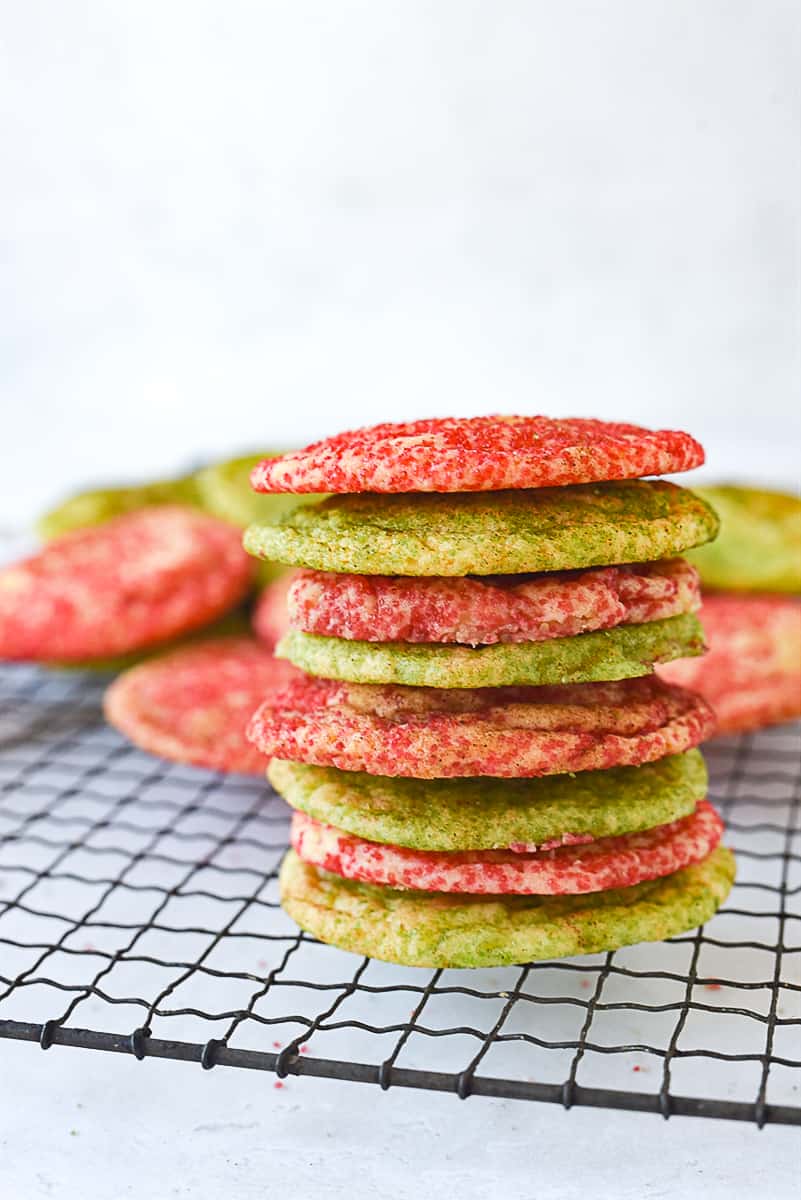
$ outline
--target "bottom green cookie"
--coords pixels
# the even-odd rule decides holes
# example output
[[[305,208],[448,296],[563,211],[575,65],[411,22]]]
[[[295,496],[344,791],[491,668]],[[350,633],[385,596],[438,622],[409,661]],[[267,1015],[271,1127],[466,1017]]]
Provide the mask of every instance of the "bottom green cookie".
[[[403,965],[433,968],[491,967],[607,951],[644,941],[660,941],[691,929],[709,920],[729,894],[735,875],[734,855],[720,846],[703,861],[661,879],[601,893],[561,897],[517,896],[490,899],[452,894],[406,892],[348,881],[302,862],[292,850],[287,853],[280,872],[280,898],[285,911],[307,932],[344,950]]]
[[[655,664],[700,655],[705,647],[702,628],[696,616],[689,613],[636,625],[623,625],[610,629],[536,642],[500,643],[477,647],[356,641],[292,631],[279,642],[276,653],[311,675],[358,683],[390,684],[450,688],[465,688],[561,684],[617,680],[650,674]]]

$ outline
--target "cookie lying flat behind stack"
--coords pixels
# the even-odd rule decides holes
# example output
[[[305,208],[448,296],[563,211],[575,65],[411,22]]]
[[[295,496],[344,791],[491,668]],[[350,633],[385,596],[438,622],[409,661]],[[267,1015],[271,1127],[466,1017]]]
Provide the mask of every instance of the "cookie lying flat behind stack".
[[[721,521],[720,535],[715,541],[692,552],[690,557],[701,573],[704,586],[710,590],[755,594],[760,593],[801,594],[801,499],[788,493],[729,484],[699,488],[698,492],[716,511]]]
[[[669,663],[659,670],[663,677],[704,697],[716,712],[716,733],[729,734],[749,731],[801,717],[801,598],[777,595],[741,595],[733,593],[709,593],[705,598],[701,614],[710,650],[702,659],[688,659]]]
[[[0,570],[0,658],[82,664],[96,660],[103,661],[152,649],[209,625],[239,605],[252,587],[253,565],[240,546],[237,531],[227,523],[187,507],[155,506],[117,516],[102,524],[60,535],[37,554]]]
[[[282,903],[306,930],[347,949],[419,966],[482,966],[598,950],[676,933],[710,917],[732,884],[733,860],[719,845],[721,822],[704,798],[706,776],[694,746],[709,733],[713,717],[703,701],[653,678],[653,663],[701,651],[696,575],[676,555],[715,536],[717,521],[707,504],[674,485],[638,480],[639,475],[687,469],[703,460],[700,446],[684,434],[594,422],[521,417],[418,422],[357,431],[257,467],[252,478],[260,491],[332,491],[332,499],[247,530],[247,549],[305,569],[290,590],[290,632],[280,651],[318,678],[300,678],[266,701],[254,715],[249,734],[261,751],[275,757],[270,778],[297,812],[281,879]]]
[[[104,713],[108,722],[143,750],[173,761],[224,771],[263,776],[267,760],[245,736],[249,717],[268,691],[286,683],[295,673],[289,665],[277,659],[255,639],[246,635],[220,638],[206,638],[193,645],[179,647],[126,670],[109,686],[104,697]]]
[[[718,734],[745,732],[801,717],[801,499],[781,492],[727,485],[702,489],[702,494],[718,511],[722,521],[720,538],[690,554],[702,576],[704,595],[701,617],[710,651],[703,659],[672,662],[660,670],[664,678],[698,692],[714,707]]]

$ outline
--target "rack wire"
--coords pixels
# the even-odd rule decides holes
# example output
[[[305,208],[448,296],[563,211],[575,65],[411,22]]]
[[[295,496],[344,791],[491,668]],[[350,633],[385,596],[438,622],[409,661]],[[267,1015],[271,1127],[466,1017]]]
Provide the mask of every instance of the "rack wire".
[[[275,1076],[307,1075],[407,1087],[591,1106],[800,1125],[801,939],[799,934],[801,767],[799,727],[783,727],[709,746],[712,798],[722,810],[740,866],[729,904],[704,929],[671,940],[578,959],[476,971],[406,969],[343,953],[300,932],[277,904],[277,871],[287,844],[288,809],[265,783],[170,764],[139,752],[103,723],[101,678],[18,666],[0,670],[0,1035],[48,1046],[59,1045],[275,1072]]]

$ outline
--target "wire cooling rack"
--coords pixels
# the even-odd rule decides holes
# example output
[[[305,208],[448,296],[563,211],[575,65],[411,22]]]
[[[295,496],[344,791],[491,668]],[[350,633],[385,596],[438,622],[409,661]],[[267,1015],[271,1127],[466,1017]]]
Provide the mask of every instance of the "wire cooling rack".
[[[427,1089],[626,1109],[791,1124],[801,1123],[798,1068],[801,1064],[801,856],[797,839],[801,786],[798,728],[786,727],[710,747],[711,793],[728,822],[727,842],[738,852],[740,874],[729,902],[705,929],[664,942],[578,959],[468,972],[400,968],[340,952],[301,933],[278,907],[276,875],[287,841],[287,808],[265,783],[172,765],[138,752],[102,722],[101,679],[14,666],[0,671],[0,1035],[50,1046],[61,1045],[270,1071]]]

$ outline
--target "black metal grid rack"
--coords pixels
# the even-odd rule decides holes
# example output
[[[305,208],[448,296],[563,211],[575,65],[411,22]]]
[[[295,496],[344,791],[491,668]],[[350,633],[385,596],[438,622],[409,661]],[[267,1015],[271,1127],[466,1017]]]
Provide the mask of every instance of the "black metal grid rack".
[[[468,972],[405,969],[344,954],[300,933],[277,904],[276,874],[287,838],[287,809],[260,781],[179,767],[139,753],[102,722],[102,680],[17,666],[0,671],[0,1035],[50,1046],[55,1044],[221,1065],[410,1087],[626,1109],[791,1124],[801,1123],[798,1068],[801,1064],[801,938],[797,900],[801,891],[799,729],[787,727],[710,746],[711,794],[728,821],[727,840],[739,857],[738,882],[726,908],[703,930],[664,942],[568,961]]]

